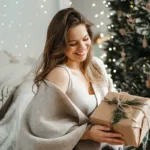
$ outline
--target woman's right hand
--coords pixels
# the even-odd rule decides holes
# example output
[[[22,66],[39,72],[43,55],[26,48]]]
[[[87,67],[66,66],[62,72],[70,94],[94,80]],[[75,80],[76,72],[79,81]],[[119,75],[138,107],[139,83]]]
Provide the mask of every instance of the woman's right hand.
[[[122,135],[121,134],[109,132],[111,130],[108,127],[100,125],[93,125],[90,129],[86,131],[84,135],[82,136],[81,140],[87,140],[89,139],[94,141],[97,142],[101,143],[102,142],[107,143],[113,145],[121,145],[125,144],[124,140],[120,139],[122,138]]]

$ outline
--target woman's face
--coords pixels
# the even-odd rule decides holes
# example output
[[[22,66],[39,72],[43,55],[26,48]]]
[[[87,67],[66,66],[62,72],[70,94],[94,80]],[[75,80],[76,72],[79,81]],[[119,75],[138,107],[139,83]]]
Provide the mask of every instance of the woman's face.
[[[85,25],[81,25],[83,24],[79,25],[75,27],[69,29],[68,33],[68,37],[67,37],[68,39],[66,49],[66,55],[68,59],[68,61],[75,62],[82,62],[86,59],[87,55],[88,52],[91,46],[91,40],[89,36],[86,28]]]

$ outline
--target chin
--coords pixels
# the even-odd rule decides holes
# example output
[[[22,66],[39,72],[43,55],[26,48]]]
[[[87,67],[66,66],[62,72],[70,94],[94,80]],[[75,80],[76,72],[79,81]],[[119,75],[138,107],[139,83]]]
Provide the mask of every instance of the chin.
[[[80,59],[77,60],[81,62],[82,62],[86,60],[87,56],[85,56]]]

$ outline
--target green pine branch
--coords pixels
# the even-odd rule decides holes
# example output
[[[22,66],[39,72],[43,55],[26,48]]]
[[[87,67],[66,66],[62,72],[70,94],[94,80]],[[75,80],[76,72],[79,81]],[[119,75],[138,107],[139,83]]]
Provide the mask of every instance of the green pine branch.
[[[128,118],[125,112],[121,110],[123,108],[119,108],[117,107],[115,111],[114,109],[112,120],[111,122],[113,126],[115,124],[118,122],[122,119],[127,119]]]
[[[114,124],[118,123],[121,119],[126,119],[128,118],[126,113],[125,110],[126,107],[131,106],[131,107],[133,106],[142,105],[146,105],[144,104],[137,99],[132,100],[128,100],[124,101],[122,100],[118,101],[117,98],[115,98],[111,100],[106,99],[106,101],[109,105],[116,104],[117,106],[117,107],[113,112],[112,118],[111,122],[113,126]]]

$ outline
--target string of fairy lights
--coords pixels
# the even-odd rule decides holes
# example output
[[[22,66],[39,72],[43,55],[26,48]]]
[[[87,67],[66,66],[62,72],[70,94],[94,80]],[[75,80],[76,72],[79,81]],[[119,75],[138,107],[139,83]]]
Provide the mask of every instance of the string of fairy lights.
[[[6,30],[12,32],[16,30],[17,27],[18,29],[14,34],[14,39],[18,39],[15,41],[18,41],[22,39],[24,36],[24,38],[27,37],[25,42],[24,43],[20,42],[16,43],[12,43],[11,45],[12,49],[19,52],[17,54],[13,54],[17,57],[19,57],[24,56],[24,52],[20,50],[23,49],[27,49],[31,48],[31,46],[29,42],[31,37],[33,38],[32,31],[33,30],[29,30],[35,27],[33,26],[39,21],[39,17],[43,16],[43,18],[46,17],[48,18],[48,15],[47,15],[49,12],[46,6],[47,6],[48,1],[46,0],[40,0],[37,5],[36,10],[37,8],[37,13],[36,11],[35,15],[33,10],[33,14],[34,20],[28,21],[30,22],[26,22],[25,23],[25,18],[23,22],[22,17],[27,13],[20,9],[22,6],[22,2],[14,0],[15,1],[11,3],[12,5],[4,1],[5,2],[1,2],[0,25],[0,34],[6,31]],[[10,44],[11,43],[6,43],[9,41],[4,40],[3,36],[1,36],[0,41],[0,50],[4,50],[6,45]],[[23,31],[25,26],[26,30],[28,27],[28,33],[27,31],[25,35]],[[16,9],[12,15],[11,12],[12,11],[9,11],[14,9],[14,8]],[[32,58],[33,56],[34,55],[30,53],[30,57]],[[9,55],[12,55],[8,52],[5,52]],[[13,15],[16,14],[15,18]],[[26,18],[27,21],[29,19],[27,18]],[[27,6],[27,3],[26,4]]]

